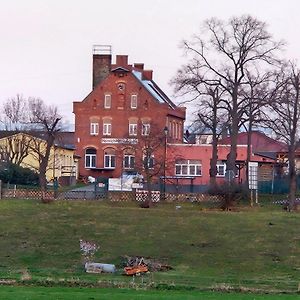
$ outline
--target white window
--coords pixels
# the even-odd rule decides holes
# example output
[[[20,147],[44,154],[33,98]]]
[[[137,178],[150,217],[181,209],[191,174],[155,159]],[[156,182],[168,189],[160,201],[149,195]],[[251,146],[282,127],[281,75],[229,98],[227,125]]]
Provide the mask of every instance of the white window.
[[[148,155],[150,156],[145,155],[143,158],[143,161],[144,169],[153,169],[154,167],[154,155]]]
[[[90,134],[93,135],[98,135],[99,133],[99,124],[97,123],[93,123],[93,121],[90,125]]]
[[[133,94],[135,95],[131,95],[131,109],[136,109],[137,107],[137,95]]]
[[[109,150],[104,152],[104,168],[110,169],[114,169],[116,165],[116,163],[115,154],[113,150]]]
[[[137,124],[135,123],[129,123],[129,135],[132,136],[136,136],[137,134]]]
[[[217,169],[217,176],[220,177],[224,177],[226,173],[226,163],[221,161],[217,161],[216,167]]]
[[[111,107],[111,96],[110,94],[106,94],[104,100],[104,108],[106,109],[110,109]]]
[[[175,174],[178,176],[201,176],[202,174],[202,166],[201,161],[197,160],[177,160],[175,163]]]
[[[124,159],[123,163],[124,169],[133,169],[135,165],[135,156],[131,154],[126,154],[124,155]]]
[[[145,136],[150,134],[150,124],[148,123],[143,123],[142,126],[142,135],[143,135]]]
[[[111,135],[112,129],[112,127],[111,122],[107,121],[104,121],[103,124],[103,135]]]
[[[92,148],[88,148],[87,150],[86,148],[85,159],[85,168],[95,168],[96,166],[96,149]]]

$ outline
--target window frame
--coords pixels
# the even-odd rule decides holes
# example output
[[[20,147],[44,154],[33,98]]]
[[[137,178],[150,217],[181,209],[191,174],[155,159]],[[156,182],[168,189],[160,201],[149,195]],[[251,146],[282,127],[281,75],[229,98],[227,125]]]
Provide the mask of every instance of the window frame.
[[[137,104],[138,100],[137,94],[132,94],[131,97],[130,105],[131,109],[137,109],[138,103]],[[136,105],[133,105],[134,104]]]
[[[113,153],[105,153],[104,151],[104,168],[107,169],[115,169],[116,167],[116,155]],[[108,165],[107,163],[108,161]]]
[[[90,125],[90,135],[96,136],[94,135],[99,135],[99,123],[97,122],[91,122]]]
[[[225,177],[226,173],[226,162],[222,161],[217,161],[216,168],[217,168],[217,172],[216,177]],[[220,167],[223,167],[223,174],[220,174],[220,170],[219,172]]]
[[[109,121],[105,120],[104,122],[103,120],[103,135],[106,136],[111,136],[112,132],[112,125],[111,121]]]
[[[142,136],[146,136],[150,135],[150,130],[151,126],[150,123],[142,123]]]
[[[123,168],[127,170],[131,170],[135,168],[135,156],[134,154],[130,154],[126,153],[125,155],[124,153],[123,162]],[[128,161],[126,161],[126,158],[128,158]]]
[[[129,122],[129,129],[128,127],[129,136],[137,136],[137,130],[138,132],[137,123],[135,122]]]
[[[143,155],[143,168],[146,169],[146,165],[147,163],[147,168],[148,170],[152,170],[154,169],[155,159],[153,154],[149,155],[151,156]]]
[[[84,162],[86,170],[87,169],[91,169],[96,168],[97,154],[97,150],[93,148],[87,148],[85,151],[85,162]],[[94,153],[87,153],[88,151],[91,152],[96,152]],[[89,162],[88,164],[86,163]]]
[[[105,94],[104,99],[104,109],[111,109],[111,105],[112,103],[111,99],[111,97],[112,99],[111,94]]]
[[[175,161],[175,176],[192,176],[201,177],[202,175],[202,162],[201,160],[187,159],[183,159]],[[190,170],[194,170],[193,172]]]

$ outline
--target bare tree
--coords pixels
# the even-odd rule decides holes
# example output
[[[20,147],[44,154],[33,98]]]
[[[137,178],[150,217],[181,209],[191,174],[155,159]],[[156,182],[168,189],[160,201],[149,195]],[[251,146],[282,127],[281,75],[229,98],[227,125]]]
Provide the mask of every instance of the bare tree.
[[[210,186],[213,192],[217,184],[216,180],[217,172],[218,148],[218,141],[223,129],[227,126],[226,116],[220,107],[222,94],[223,91],[217,86],[215,87],[211,86],[207,86],[206,95],[199,95],[199,101],[200,101],[197,112],[197,118],[194,123],[204,127],[204,130],[209,130],[212,134],[212,157],[210,161],[210,169],[209,173],[210,177]]]
[[[142,175],[147,186],[148,197],[145,203],[144,202],[144,207],[152,207],[152,200],[151,193],[153,189],[153,183],[159,183],[160,179],[165,180],[164,175],[166,174],[166,170],[171,166],[170,161],[167,160],[166,149],[167,151],[167,137],[162,129],[156,126],[155,123],[149,123],[150,129],[139,137],[139,143],[135,150],[137,156],[135,161],[135,165],[134,167],[137,172]]]
[[[31,137],[27,135],[15,133],[15,134],[11,133],[10,135],[7,135],[5,140],[0,146],[0,160],[3,161],[15,164],[19,166],[21,165],[25,157],[27,157],[30,151],[30,146],[29,148]]]
[[[41,99],[37,98],[31,98],[28,100],[29,114],[29,118],[30,122],[35,130],[41,132],[43,136],[40,137],[44,140],[44,147],[38,146],[40,147],[32,147],[32,151],[38,155],[39,159],[39,163],[40,185],[43,191],[45,190],[47,184],[46,175],[50,154],[51,149],[54,144],[55,138],[57,134],[61,129],[61,117],[58,112],[57,107],[53,106],[47,106]]]
[[[244,113],[241,119],[241,124],[244,128],[247,133],[247,161],[246,166],[247,182],[248,180],[248,165],[251,160],[252,148],[251,150],[252,140],[252,136],[253,128],[262,128],[261,124],[262,124],[264,118],[262,113],[264,108],[268,103],[269,99],[273,99],[272,92],[273,94],[273,89],[272,89],[274,77],[274,72],[266,72],[261,75],[259,72],[252,71],[251,73],[247,71],[245,75],[247,83],[241,90],[241,97],[243,97],[245,102]]]
[[[295,152],[297,148],[300,135],[300,72],[296,65],[290,62],[278,75],[273,97],[270,100],[269,109],[264,112],[265,119],[265,123],[269,129],[271,129],[278,139],[284,141],[288,146],[289,178],[289,185],[290,189],[289,196],[289,210],[295,209],[296,187],[297,189],[296,179]]]
[[[180,91],[193,80],[199,90],[203,90],[208,85],[221,87],[224,91],[222,98],[222,107],[227,110],[230,122],[231,149],[228,157],[227,166],[227,170],[235,175],[237,150],[237,139],[238,133],[242,124],[242,120],[247,102],[241,94],[241,90],[247,83],[246,72],[262,69],[267,65],[279,63],[275,57],[276,53],[282,46],[282,42],[274,42],[271,36],[266,29],[266,24],[250,16],[246,15],[239,18],[235,17],[226,22],[214,18],[204,22],[202,35],[195,36],[191,41],[184,41],[183,46],[187,55],[191,55],[189,62],[179,70],[174,80],[176,91]]]
[[[46,173],[49,161],[51,149],[53,147],[55,138],[61,129],[61,117],[56,106],[47,106],[42,99],[36,98],[29,98],[27,99],[20,95],[17,95],[16,97],[8,99],[5,104],[3,111],[5,123],[5,127],[8,129],[14,130],[7,139],[7,144],[1,147],[1,155],[6,157],[7,160],[20,165],[25,157],[30,153],[38,161],[38,168],[40,185],[43,191],[46,189],[47,182],[46,177]],[[14,135],[14,133],[21,133],[23,134]]]
[[[10,98],[6,100],[3,107],[2,112],[4,116],[4,121],[3,119],[5,129],[8,130],[12,130],[17,131],[21,130],[24,123],[26,117],[27,105],[27,100],[20,94],[18,94],[14,97]]]

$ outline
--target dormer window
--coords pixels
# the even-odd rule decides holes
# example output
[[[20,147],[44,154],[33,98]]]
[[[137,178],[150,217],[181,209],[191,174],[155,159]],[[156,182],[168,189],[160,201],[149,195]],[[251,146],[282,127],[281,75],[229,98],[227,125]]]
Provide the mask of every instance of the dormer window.
[[[131,97],[131,109],[137,109],[137,95],[136,94],[132,94]]]

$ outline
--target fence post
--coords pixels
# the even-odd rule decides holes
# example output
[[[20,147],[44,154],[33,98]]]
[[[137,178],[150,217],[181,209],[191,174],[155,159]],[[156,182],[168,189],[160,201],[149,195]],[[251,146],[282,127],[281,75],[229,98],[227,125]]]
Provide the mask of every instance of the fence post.
[[[0,180],[0,199],[2,199],[2,180]]]

